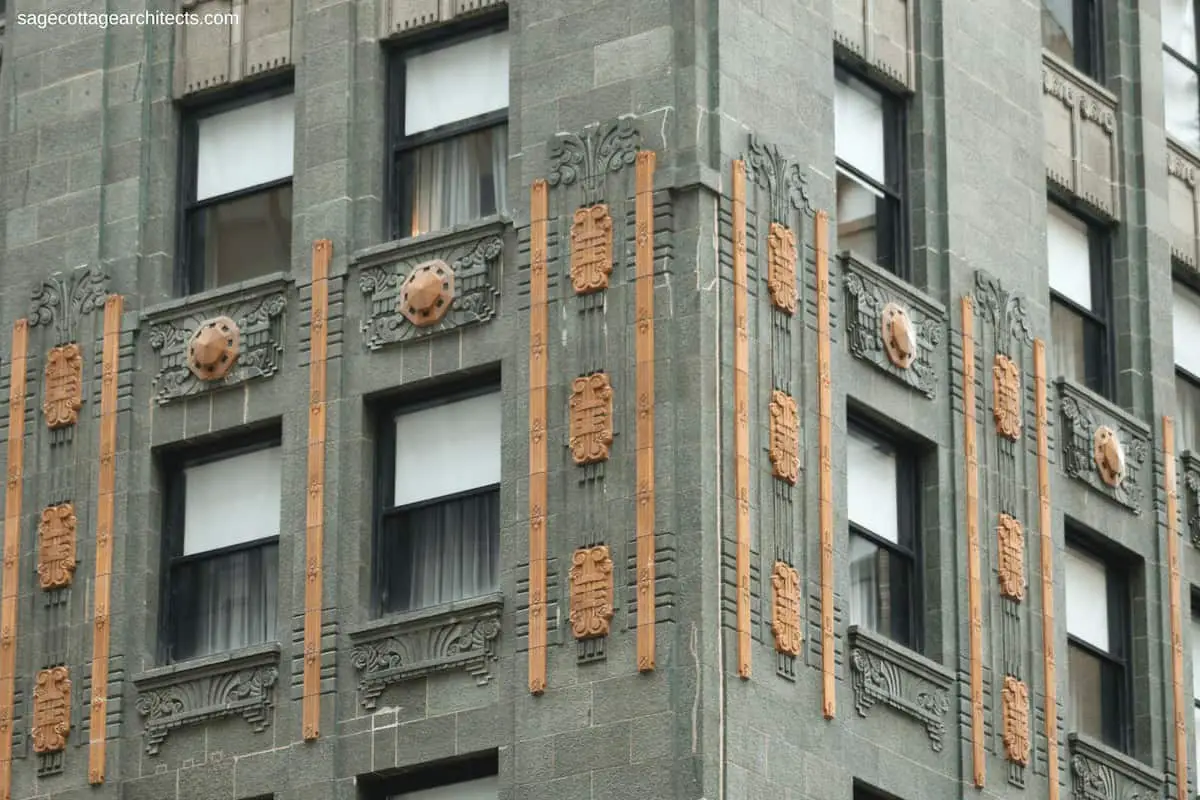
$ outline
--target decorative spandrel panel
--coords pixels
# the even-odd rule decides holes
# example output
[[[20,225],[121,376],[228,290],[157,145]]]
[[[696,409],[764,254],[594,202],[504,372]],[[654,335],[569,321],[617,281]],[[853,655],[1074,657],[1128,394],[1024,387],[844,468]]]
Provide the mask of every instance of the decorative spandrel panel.
[[[882,705],[924,727],[933,751],[942,752],[950,706],[950,689],[954,684],[954,678],[939,665],[856,626],[852,626],[849,631],[850,663],[856,713],[866,718],[876,705]]]
[[[1163,786],[1162,774],[1129,756],[1122,754],[1082,736],[1073,734],[1068,737],[1070,755],[1069,768],[1073,800],[1156,800],[1162,796]]]
[[[1188,150],[1168,139],[1167,144],[1168,188],[1169,210],[1171,225],[1170,236],[1172,258],[1194,269],[1200,269],[1200,194],[1197,190],[1197,176],[1200,169],[1200,160]]]
[[[1200,457],[1192,453],[1184,453],[1181,457],[1182,493],[1181,497],[1183,522],[1190,536],[1193,546],[1200,548]]]
[[[180,11],[207,22],[199,25],[190,20],[177,24],[175,37],[176,45],[174,92],[177,99],[200,91],[233,85],[242,81],[289,68],[292,63],[292,0],[185,0],[180,5]]]
[[[913,29],[914,23],[911,4],[905,0],[834,0],[834,34],[836,43],[877,70],[883,75],[901,86],[912,88],[914,79],[913,48]]]
[[[384,0],[380,3],[382,37],[386,37],[435,25],[450,23],[465,17],[507,7],[507,0]]]
[[[1050,54],[1043,54],[1043,117],[1045,129],[1045,156],[1047,177],[1049,181],[1113,220],[1120,219],[1118,151],[1116,126],[1117,98]]]
[[[1136,514],[1142,513],[1146,495],[1145,463],[1151,448],[1150,431],[1146,424],[1092,393],[1061,378],[1058,383],[1062,429],[1058,443],[1061,451],[1059,460],[1066,474],[1084,483]]]

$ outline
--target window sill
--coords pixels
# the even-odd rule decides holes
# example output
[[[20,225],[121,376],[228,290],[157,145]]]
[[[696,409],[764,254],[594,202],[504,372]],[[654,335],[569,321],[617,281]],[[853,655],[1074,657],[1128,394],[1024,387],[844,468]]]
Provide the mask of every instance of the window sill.
[[[1070,765],[1071,777],[1078,797],[1093,797],[1092,786],[1099,785],[1113,788],[1112,797],[1159,796],[1164,782],[1161,774],[1139,760],[1118,751],[1084,735],[1073,732],[1068,734],[1068,742],[1071,754]]]
[[[193,293],[145,308],[140,315],[144,319],[154,320],[160,317],[172,316],[172,312],[186,310],[196,307],[231,299],[244,294],[259,294],[264,287],[274,288],[279,285],[294,283],[294,278],[290,272],[280,271],[215,288]]]
[[[1062,465],[1066,474],[1083,482],[1136,514],[1141,514],[1145,492],[1142,473],[1151,445],[1151,431],[1147,424],[1105,398],[1063,377],[1056,379],[1063,430],[1058,437]],[[1094,436],[1099,427],[1107,427],[1114,431],[1121,448],[1124,462],[1123,477],[1113,486],[1103,479],[1096,463]]]
[[[1098,98],[1107,104],[1115,107],[1118,103],[1118,97],[1095,79],[1085,74],[1073,65],[1066,61],[1049,50],[1043,49],[1042,53],[1043,61],[1059,72],[1065,73],[1065,77],[1077,83],[1081,89],[1096,94]]]
[[[949,709],[949,691],[954,683],[954,675],[939,664],[909,649],[856,625],[848,629],[848,641],[856,712],[865,718],[873,706],[880,703],[912,718],[925,727],[933,750],[941,753],[946,725],[945,719]]]
[[[451,670],[462,670],[473,676],[480,687],[491,681],[490,665],[497,658],[496,641],[500,633],[503,594],[496,593],[388,617],[359,626],[348,633],[352,644],[352,662],[359,675],[359,691],[364,709],[375,711],[380,696],[391,684]]]
[[[138,693],[136,707],[144,722],[147,754],[155,755],[170,732],[178,728],[232,716],[242,716],[257,733],[265,730],[270,722],[270,711],[274,704],[273,689],[277,680],[281,649],[279,643],[265,643],[234,651],[195,659],[146,671],[133,677],[132,681]]]
[[[350,263],[361,268],[371,267],[413,257],[431,251],[453,246],[489,235],[500,235],[511,223],[511,218],[505,215],[493,215],[441,230],[428,232],[407,238],[393,240],[358,251],[352,255]]]

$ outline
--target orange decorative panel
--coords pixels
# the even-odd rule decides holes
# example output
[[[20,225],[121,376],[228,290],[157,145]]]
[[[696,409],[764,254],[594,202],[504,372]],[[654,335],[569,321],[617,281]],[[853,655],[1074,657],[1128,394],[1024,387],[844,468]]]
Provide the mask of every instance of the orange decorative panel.
[[[1047,773],[1052,778],[1048,782],[1048,800],[1058,800],[1059,790],[1058,778],[1057,693],[1055,655],[1055,629],[1053,575],[1053,541],[1050,484],[1045,342],[1037,338],[1034,343],[1035,400],[1036,407],[1039,519],[1041,550],[1041,595],[1043,615],[1043,631],[1044,733],[1047,743]]]
[[[999,581],[1002,596],[1019,601],[1024,598],[1025,579],[1024,566],[1024,532],[1021,523],[1013,517],[1005,513],[1001,513],[998,528],[999,560]]]
[[[1021,390],[1019,370],[1011,358],[1003,354],[997,354],[993,364],[993,396],[994,402],[993,413],[997,434],[1014,441],[1019,439],[1022,425],[1021,416]]]
[[[576,378],[572,385],[572,394],[569,400],[569,443],[574,461],[578,466],[606,461],[609,457],[609,447],[613,441],[612,414],[613,391],[606,373],[596,373],[588,376]]]
[[[789,314],[795,314],[797,301],[796,274],[796,263],[797,257],[795,235],[789,227],[777,222],[772,222],[769,228],[768,239],[768,290],[772,304],[780,310]]]
[[[570,605],[569,618],[573,634],[576,639],[598,638],[608,635],[613,614],[613,600],[614,592],[613,565],[607,546],[601,545],[575,550],[569,574],[570,590]]]
[[[39,525],[39,543],[37,567],[41,589],[46,590],[58,589],[71,585],[76,565],[76,536],[77,520],[72,503],[66,503],[44,508]]]
[[[821,635],[823,691],[823,714],[826,719],[833,719],[836,712],[835,641],[834,620],[834,529],[832,442],[831,336],[830,323],[828,216],[824,210],[817,212],[814,225],[814,237],[816,256],[818,396],[819,484],[818,510],[821,557],[820,580]]]
[[[310,335],[310,391],[309,424],[307,449],[306,562],[302,720],[304,741],[316,740],[320,734],[321,619],[323,603],[323,536],[327,411],[328,296],[328,276],[332,253],[332,241],[324,239],[313,242]]]
[[[635,290],[636,318],[635,349],[637,410],[636,433],[636,470],[637,492],[636,531],[637,587],[637,659],[639,671],[646,672],[655,669],[655,415],[654,260],[653,196],[656,156],[654,152],[643,150],[638,153],[636,163],[636,201]]]
[[[52,348],[47,355],[45,370],[45,393],[43,401],[43,410],[48,428],[57,429],[71,426],[77,423],[78,412],[82,406],[82,378],[83,366],[81,350],[78,344],[72,343]]]
[[[748,284],[746,233],[746,175],[744,162],[736,159],[733,164],[732,207],[733,231],[733,282],[734,340],[734,398],[735,412],[734,429],[736,513],[736,568],[737,672],[744,680],[751,676],[751,596],[750,579],[751,537],[750,482]]]
[[[33,748],[36,753],[51,753],[64,750],[70,729],[70,696],[71,684],[67,666],[58,666],[37,672],[33,696],[32,732]]]
[[[1172,682],[1174,706],[1174,734],[1177,800],[1188,800],[1188,751],[1185,709],[1189,704],[1185,699],[1181,591],[1181,569],[1178,539],[1178,488],[1174,425],[1172,417],[1164,416],[1162,420],[1165,495],[1167,503],[1166,514],[1167,549],[1169,569],[1169,594],[1172,652]]]
[[[530,337],[529,370],[530,391],[529,408],[530,439],[529,462],[529,622],[528,679],[530,693],[541,695],[546,689],[547,627],[546,573],[547,567],[546,524],[548,495],[547,422],[548,364],[548,281],[547,268],[548,208],[548,184],[544,179],[533,182],[531,193]]]
[[[1004,680],[1002,700],[1003,708],[1003,741],[1007,758],[1016,764],[1027,765],[1029,758],[1030,744],[1029,721],[1029,702],[1028,689],[1025,683],[1012,676],[1005,676]]]
[[[773,599],[773,609],[772,628],[776,651],[791,656],[799,656],[802,638],[801,619],[801,598],[799,574],[795,568],[785,562],[777,561],[774,566],[772,577]]]
[[[571,246],[571,277],[576,294],[589,294],[607,289],[612,269],[612,221],[607,204],[603,204],[577,209],[570,232]]]
[[[968,566],[967,570],[968,586],[970,677],[972,741],[974,785],[981,789],[985,783],[985,756],[982,669],[982,605],[981,594],[978,478],[975,347],[973,306],[970,296],[963,296],[962,301],[962,326],[965,477]]]
[[[774,476],[792,485],[797,484],[799,469],[799,424],[797,402],[788,394],[774,389],[769,407],[770,442],[769,455]]]

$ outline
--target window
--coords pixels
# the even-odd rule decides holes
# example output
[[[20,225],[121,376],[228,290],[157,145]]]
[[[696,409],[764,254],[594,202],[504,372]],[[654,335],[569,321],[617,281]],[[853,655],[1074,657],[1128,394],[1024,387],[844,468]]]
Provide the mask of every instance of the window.
[[[1197,63],[1197,34],[1195,8],[1195,0],[1162,0],[1161,11],[1162,23],[1165,114],[1165,126],[1171,137],[1194,152],[1200,153],[1200,67]]]
[[[392,57],[390,78],[392,161],[391,166],[392,238],[403,238],[450,227],[506,211],[507,120],[509,69],[509,36],[507,30],[491,30],[435,48],[401,52]]]
[[[501,402],[498,390],[420,407],[406,408],[384,417],[381,433],[380,505],[377,528],[375,570],[375,592],[379,613],[403,612],[487,594],[498,588]]]
[[[1094,80],[1103,82],[1103,56],[1102,13],[1101,0],[1042,0],[1042,41],[1043,47]]]
[[[1111,564],[1078,546],[1068,544],[1066,552],[1066,607],[1068,638],[1068,663],[1070,700],[1069,721],[1072,730],[1124,751],[1128,745],[1127,720],[1127,673],[1125,659],[1128,646],[1126,620],[1128,598],[1123,575]]]
[[[374,775],[360,776],[357,781],[362,800],[496,800],[499,796],[498,755],[494,752],[444,761],[385,777]]]
[[[1103,396],[1108,396],[1110,389],[1109,340],[1107,285],[1107,240],[1104,234],[1055,204],[1048,205],[1047,238],[1049,281],[1051,293],[1052,354],[1052,375],[1068,378]]]
[[[196,114],[186,122],[184,163],[189,169],[184,187],[180,287],[181,293],[188,294],[290,269],[292,228],[292,190],[294,131],[294,97],[291,93],[263,96]]]
[[[1181,450],[1192,450],[1200,455],[1200,294],[1177,281],[1174,288],[1173,309],[1173,331],[1176,378],[1178,433]]]
[[[917,648],[917,588],[915,584],[917,503],[916,498],[916,463],[902,455],[900,448],[852,424],[847,439],[849,543],[851,566],[851,623],[879,633],[907,647]]]
[[[275,640],[281,495],[281,450],[277,439],[245,449],[178,461],[167,466],[165,546],[167,561],[163,625],[167,660],[174,662]]]
[[[835,147],[837,163],[836,203],[837,209],[837,247],[839,251],[849,250],[902,277],[906,274],[906,233],[903,201],[904,131],[900,101],[839,69],[835,86]]]
[[[1192,599],[1192,611],[1190,623],[1191,651],[1194,707],[1193,712],[1193,734],[1195,738],[1197,764],[1200,764],[1200,609],[1195,598]]]

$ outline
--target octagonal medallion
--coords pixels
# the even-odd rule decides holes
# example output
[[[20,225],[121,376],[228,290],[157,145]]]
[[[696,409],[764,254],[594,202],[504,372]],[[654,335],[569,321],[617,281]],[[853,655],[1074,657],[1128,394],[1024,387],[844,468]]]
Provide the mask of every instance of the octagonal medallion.
[[[454,299],[455,283],[453,269],[444,261],[439,259],[423,263],[414,268],[400,288],[399,312],[416,327],[428,327],[442,320],[451,307]]]
[[[236,364],[240,350],[240,331],[236,323],[226,315],[205,321],[193,334],[189,343],[187,361],[189,369],[199,380],[212,381],[224,378]]]

